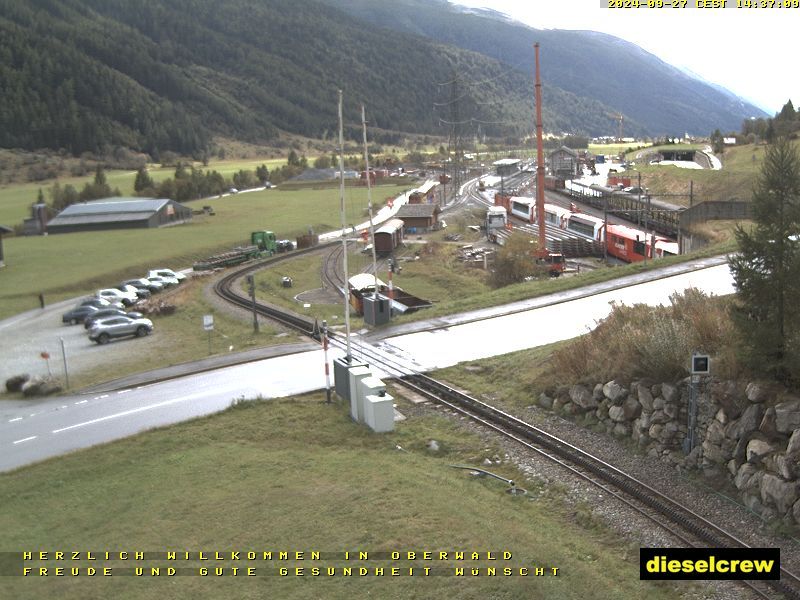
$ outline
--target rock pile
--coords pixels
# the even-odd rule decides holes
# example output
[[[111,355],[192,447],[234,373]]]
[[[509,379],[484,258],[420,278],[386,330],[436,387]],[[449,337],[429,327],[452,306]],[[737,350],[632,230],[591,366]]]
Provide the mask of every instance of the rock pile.
[[[800,526],[800,399],[775,385],[753,382],[745,386],[731,381],[722,381],[708,377],[696,384],[697,415],[692,448],[688,455],[690,378],[677,383],[658,383],[642,380],[627,384],[617,381],[599,383],[592,387],[582,385],[562,386],[549,395],[541,394],[538,405],[560,414],[572,416],[581,423],[620,437],[629,437],[652,457],[659,457],[685,468],[698,469],[708,477],[727,476],[739,492],[744,504],[767,519],[780,518]]]

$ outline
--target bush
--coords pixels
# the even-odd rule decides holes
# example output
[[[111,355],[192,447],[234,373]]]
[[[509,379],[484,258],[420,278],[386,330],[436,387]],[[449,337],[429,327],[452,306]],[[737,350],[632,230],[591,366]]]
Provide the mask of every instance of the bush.
[[[555,371],[562,377],[576,381],[595,382],[616,378],[630,380],[641,377],[670,380],[686,376],[690,355],[696,351],[710,354],[714,359],[714,373],[722,377],[734,377],[739,370],[734,351],[738,344],[727,310],[729,299],[709,297],[694,288],[671,296],[669,307],[652,307],[642,304],[630,306],[614,305],[611,314],[590,333],[577,339],[554,354]]]

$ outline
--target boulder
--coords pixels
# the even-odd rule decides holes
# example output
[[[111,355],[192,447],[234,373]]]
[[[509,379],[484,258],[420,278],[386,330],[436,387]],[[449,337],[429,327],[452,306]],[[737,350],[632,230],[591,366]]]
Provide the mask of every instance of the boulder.
[[[585,410],[589,410],[597,408],[598,402],[593,396],[589,389],[582,385],[578,384],[571,387],[569,394],[570,400],[576,405]]]
[[[606,404],[601,403],[596,410],[595,414],[598,419],[602,421],[607,419],[609,415],[609,408]]]
[[[728,461],[727,466],[729,472],[732,477],[736,476],[738,472],[738,465],[734,459],[730,459],[732,460]]]
[[[678,431],[678,425],[672,421],[667,423],[663,426],[662,433],[660,439],[665,443],[670,441],[677,435]]]
[[[6,380],[5,384],[6,390],[10,393],[16,393],[22,391],[23,385],[30,379],[30,375],[26,374],[22,374],[13,376]]]
[[[677,419],[679,412],[678,406],[673,403],[666,403],[664,407],[664,412],[670,420]]]
[[[662,433],[664,425],[660,424],[654,424],[650,426],[648,432],[648,436],[654,439],[659,439]]]
[[[765,411],[758,430],[770,438],[774,438],[779,435],[776,424],[776,412],[774,407],[767,407]]]
[[[643,411],[636,420],[636,423],[638,423],[638,427],[644,430],[649,429],[651,423],[651,419],[652,413],[647,412]]]
[[[737,489],[741,490],[749,488],[750,480],[756,472],[759,472],[757,467],[750,463],[745,463],[740,465],[734,477],[734,483]]]
[[[706,440],[717,445],[721,443],[724,437],[724,428],[722,424],[717,420],[713,420],[706,430],[705,440]]]
[[[711,384],[709,391],[713,402],[725,409],[726,414],[732,419],[738,418],[749,404],[745,395],[739,389],[736,382],[727,380],[725,381],[716,381]]]
[[[764,508],[761,502],[760,497],[760,491],[758,494],[748,493],[743,495],[742,499],[746,507],[755,513],[759,515],[763,514]]]
[[[706,441],[704,441],[702,445],[704,457],[703,461],[703,465],[720,464],[726,463],[728,459],[723,452],[720,446]]]
[[[594,399],[600,402],[604,399],[603,389],[604,385],[599,383],[594,386],[592,394]]]
[[[539,406],[550,411],[553,407],[553,399],[546,394],[541,392],[538,402]]]
[[[608,415],[611,420],[618,423],[624,422],[626,420],[625,415],[625,409],[621,406],[613,406],[609,408]]]
[[[746,436],[741,438],[737,441],[733,451],[733,457],[737,462],[739,464],[745,463],[747,459],[746,456],[746,452],[747,446],[750,440],[750,436]]]
[[[613,380],[606,383],[603,387],[603,392],[604,396],[616,404],[621,402],[627,394],[628,390],[616,381]]]
[[[754,462],[758,461],[763,457],[776,451],[776,447],[768,442],[758,438],[754,438],[748,443],[746,451],[746,458],[748,462]]]
[[[797,482],[788,482],[777,476],[767,472],[763,477],[761,483],[761,499],[764,504],[770,504],[774,506],[780,515],[786,514],[798,500],[800,495]]]
[[[680,399],[680,392],[678,387],[673,384],[669,383],[662,383],[661,386],[661,395],[666,402],[673,403],[677,403]]]
[[[658,411],[663,410],[666,404],[666,400],[662,397],[658,397],[654,398],[652,405],[652,410],[654,411]]]
[[[640,384],[637,391],[638,400],[644,410],[652,412],[654,409],[653,403],[654,399],[650,389]]]
[[[745,389],[745,395],[749,402],[759,404],[764,402],[768,398],[770,390],[768,385],[760,382],[750,382]]]
[[[61,387],[58,381],[53,378],[44,378],[34,377],[25,382],[22,387],[21,390],[24,396],[29,397],[44,396],[54,394],[61,391]]]
[[[776,472],[785,480],[794,480],[800,478],[800,450],[793,453],[780,453],[776,454],[774,463]]]
[[[652,414],[650,419],[652,423],[664,424],[671,420],[669,416],[662,410],[657,410]]]
[[[636,399],[630,396],[624,400],[622,406],[624,413],[626,421],[630,421],[636,418],[641,414],[642,410],[642,406]]]
[[[786,454],[794,453],[800,451],[800,429],[796,429],[793,433],[790,438],[786,450]]]
[[[778,432],[783,433],[793,433],[796,429],[800,428],[800,399],[793,399],[780,403],[775,406],[775,426]]]
[[[726,438],[735,439],[739,439],[752,432],[757,430],[762,419],[764,411],[763,405],[753,404],[748,406],[737,420],[730,422],[725,431]]]

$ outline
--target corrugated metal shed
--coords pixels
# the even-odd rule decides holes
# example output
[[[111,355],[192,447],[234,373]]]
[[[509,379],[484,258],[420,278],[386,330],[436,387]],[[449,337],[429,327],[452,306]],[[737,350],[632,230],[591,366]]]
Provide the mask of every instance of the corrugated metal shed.
[[[133,213],[155,213],[171,201],[168,199],[148,199],[138,198],[120,197],[88,202],[72,204],[60,212],[57,218],[64,216]]]
[[[113,229],[136,228],[153,228],[183,223],[191,219],[192,211],[188,207],[169,199],[155,199],[120,197],[70,205],[46,225],[49,233],[62,233]]]

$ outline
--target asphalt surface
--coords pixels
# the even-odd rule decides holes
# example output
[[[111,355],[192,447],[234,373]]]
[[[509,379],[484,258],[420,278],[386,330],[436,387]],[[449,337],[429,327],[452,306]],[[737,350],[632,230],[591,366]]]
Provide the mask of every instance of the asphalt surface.
[[[82,395],[0,403],[0,471],[9,470],[73,450],[125,437],[150,428],[171,424],[223,410],[237,399],[285,397],[325,388],[324,359],[321,349],[302,351],[302,344],[289,349],[289,354],[217,369],[213,359],[177,366],[115,384],[129,387]],[[589,329],[610,310],[609,301],[627,302],[667,303],[670,293],[692,286],[717,294],[731,293],[732,279],[725,265],[707,266],[711,259],[668,268],[672,277],[636,284],[635,279],[653,279],[653,272],[627,278],[623,285],[599,284],[594,291],[579,290],[421,323],[389,329],[386,333],[392,336],[373,345],[377,350],[422,371],[461,361],[496,355],[572,337]],[[352,342],[356,359],[361,348],[372,344],[354,335]],[[328,361],[343,354],[339,348],[331,348]],[[150,376],[157,376],[159,383],[145,383]],[[601,285],[615,288],[601,291]],[[253,353],[247,359],[261,358]],[[198,367],[204,372],[192,374]]]

